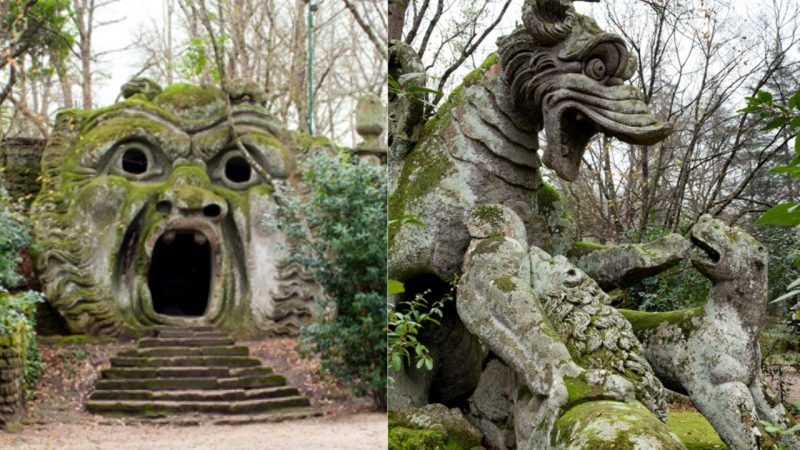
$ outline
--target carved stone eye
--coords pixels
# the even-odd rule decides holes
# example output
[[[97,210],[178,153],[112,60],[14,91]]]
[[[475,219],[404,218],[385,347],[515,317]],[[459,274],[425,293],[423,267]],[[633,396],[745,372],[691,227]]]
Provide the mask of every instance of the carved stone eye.
[[[234,156],[225,161],[224,173],[226,178],[233,183],[246,183],[250,181],[252,176],[252,170],[249,164],[245,158],[241,156]]]
[[[619,78],[624,76],[624,70],[626,66],[627,54],[625,47],[621,43],[608,41],[600,43],[591,49],[583,58],[583,71],[586,76],[597,81],[605,81],[611,78]]]
[[[148,171],[149,165],[149,159],[146,153],[142,149],[136,148],[129,148],[124,151],[121,160],[121,167],[124,172],[135,175],[140,175]]]
[[[594,57],[587,61],[584,68],[584,73],[589,77],[598,81],[603,79],[606,75],[606,65],[603,60],[598,57]]]

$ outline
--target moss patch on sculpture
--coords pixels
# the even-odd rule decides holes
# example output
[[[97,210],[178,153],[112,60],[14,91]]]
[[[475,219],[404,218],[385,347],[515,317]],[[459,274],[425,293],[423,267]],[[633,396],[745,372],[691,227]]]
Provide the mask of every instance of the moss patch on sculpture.
[[[563,380],[568,392],[568,399],[565,407],[568,408],[587,401],[594,400],[607,396],[609,394],[601,387],[587,382],[584,378],[578,377],[573,377],[565,376]]]
[[[517,287],[512,277],[507,275],[494,279],[494,283],[497,288],[506,293],[509,293],[515,290]]]
[[[405,213],[407,204],[419,201],[439,185],[441,181],[454,171],[453,162],[433,144],[421,146],[408,155],[399,178],[397,188],[391,195],[388,203],[388,220],[393,221],[389,228],[389,249],[392,249],[395,235],[401,225],[400,221]]]
[[[488,224],[491,228],[495,229],[502,226],[504,217],[503,212],[499,207],[490,205],[477,205],[472,213],[472,217],[483,223]]]
[[[664,423],[657,420],[644,406],[637,402],[630,403],[613,401],[594,401],[582,403],[570,409],[557,420],[554,428],[552,444],[566,448],[592,450],[618,450],[646,448],[658,448],[664,450],[676,450],[684,448]]]
[[[719,436],[704,416],[699,412],[692,410],[679,410],[670,412],[667,424],[671,430],[675,433],[688,450],[716,450],[729,448],[721,440]]]
[[[573,258],[579,258],[583,256],[587,255],[597,250],[600,250],[608,248],[606,245],[592,242],[584,241],[575,241],[570,249],[567,254],[568,257]]]
[[[702,314],[702,307],[689,309],[665,312],[656,312],[638,311],[622,309],[618,310],[631,325],[634,332],[637,336],[641,334],[657,328],[661,323],[676,325],[681,332],[684,338],[688,338],[691,334],[699,325],[698,321]]]
[[[498,57],[496,53],[492,53],[487,57],[481,65],[466,75],[463,79],[463,86],[470,86],[482,79],[484,72],[488,70],[497,63]]]
[[[168,105],[177,109],[186,110],[196,108],[201,108],[213,103],[220,102],[222,97],[220,90],[213,86],[199,86],[183,83],[176,83],[165,88],[163,92],[155,96],[153,102],[158,105]]]
[[[425,409],[399,412],[391,411],[388,414],[389,442],[389,450],[412,450],[423,449],[460,450],[480,447],[480,434],[475,432],[462,416],[458,421],[446,416],[450,413],[441,405],[429,405]],[[436,415],[442,415],[438,419]]]

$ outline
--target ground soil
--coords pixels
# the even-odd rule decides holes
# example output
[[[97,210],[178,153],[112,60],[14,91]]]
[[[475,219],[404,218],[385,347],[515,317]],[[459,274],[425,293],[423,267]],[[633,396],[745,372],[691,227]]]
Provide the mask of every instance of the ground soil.
[[[332,449],[385,449],[388,445],[386,413],[375,411],[369,399],[353,397],[345,386],[331,381],[321,375],[318,360],[301,358],[296,349],[296,341],[290,337],[244,342],[251,347],[251,354],[260,358],[308,396],[318,416],[301,420],[293,420],[276,423],[256,423],[237,425],[210,425],[201,421],[201,425],[179,426],[163,420],[153,423],[124,419],[112,419],[92,415],[85,411],[84,405],[102,369],[108,367],[110,358],[122,349],[134,346],[134,342],[122,340],[73,343],[60,338],[43,338],[40,345],[45,368],[44,374],[18,422],[10,425],[0,435],[0,448],[83,449],[109,448],[118,449],[172,449],[205,448],[246,449],[252,448],[287,449],[319,448]]]
[[[789,404],[800,402],[800,374],[797,369],[797,365],[777,364],[769,366],[769,370],[765,371],[764,378],[770,385],[776,394],[784,403]]]

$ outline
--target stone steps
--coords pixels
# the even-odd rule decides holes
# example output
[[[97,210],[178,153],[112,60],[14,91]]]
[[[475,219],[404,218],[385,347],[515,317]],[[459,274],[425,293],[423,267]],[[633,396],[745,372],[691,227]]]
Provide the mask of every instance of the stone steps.
[[[235,341],[231,338],[227,337],[188,337],[162,338],[144,338],[139,340],[139,348],[160,347],[217,347],[234,345]]]
[[[140,339],[137,348],[123,351],[111,360],[111,367],[102,371],[86,407],[92,413],[119,416],[136,416],[147,418],[170,416],[179,414],[236,415],[260,416],[272,414],[290,417],[305,417],[313,414],[308,400],[294,387],[288,386],[284,377],[274,373],[271,367],[262,366],[258,359],[250,357],[248,347],[236,345],[233,339],[208,327],[157,327],[154,336]]]
[[[251,367],[260,366],[261,362],[258,359],[244,356],[175,356],[171,357],[116,357],[111,359],[111,365],[119,368],[128,367],[178,367],[182,366],[199,367],[207,366],[214,367],[222,366],[231,367]]]
[[[160,367],[126,367],[106,369],[102,371],[102,378],[108,379],[171,378],[199,378],[203,377],[226,378],[241,376],[247,376],[272,375],[272,368],[263,366],[240,368],[205,366],[198,367],[186,366],[162,366]]]
[[[249,349],[245,346],[229,345],[227,346],[199,347],[183,347],[179,346],[173,347],[162,347],[142,348],[120,352],[117,356],[124,357],[161,357],[184,356],[249,356]]]
[[[156,416],[184,413],[241,414],[247,414],[269,412],[294,407],[310,406],[308,399],[302,396],[291,396],[279,398],[232,401],[160,401],[118,400],[93,400],[87,404],[88,411],[98,414],[117,414],[122,415],[126,414]]]
[[[260,399],[300,395],[297,388],[286,386],[253,389],[209,390],[183,390],[163,391],[141,390],[103,390],[95,391],[91,398],[98,400],[146,400],[169,401],[229,401],[251,399]]]

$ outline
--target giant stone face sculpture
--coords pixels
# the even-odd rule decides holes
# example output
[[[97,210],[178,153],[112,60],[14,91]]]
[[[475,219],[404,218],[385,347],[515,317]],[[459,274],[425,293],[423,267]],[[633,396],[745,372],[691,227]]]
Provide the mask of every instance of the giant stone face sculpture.
[[[262,226],[261,219],[275,207],[274,190],[294,176],[296,136],[276,125],[260,103],[264,95],[246,83],[237,84],[231,95],[233,121],[247,154],[243,154],[234,143],[225,114],[222,92],[210,86],[174,85],[163,91],[149,80],[138,79],[124,85],[125,100],[98,110],[69,110],[59,113],[56,128],[43,156],[44,185],[32,209],[39,254],[37,264],[47,299],[75,333],[111,334],[141,330],[156,324],[211,324],[238,335],[292,333],[310,317],[315,289],[299,267],[284,261],[283,236]]]

